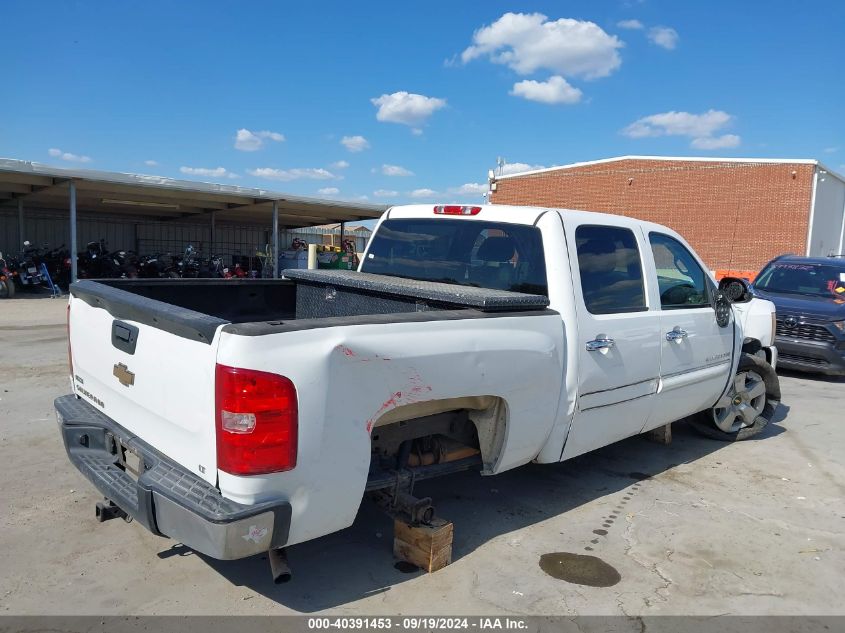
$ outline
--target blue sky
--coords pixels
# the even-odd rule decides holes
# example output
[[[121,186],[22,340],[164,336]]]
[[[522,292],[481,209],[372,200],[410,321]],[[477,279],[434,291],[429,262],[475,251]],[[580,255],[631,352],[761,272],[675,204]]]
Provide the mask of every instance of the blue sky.
[[[90,1],[62,2],[5,0],[2,5],[4,51],[0,63],[4,85],[0,108],[0,156],[74,167],[135,172],[377,202],[480,200],[487,172],[501,155],[512,170],[632,154],[817,158],[836,171],[845,172],[845,3],[681,1],[505,2],[232,2]]]

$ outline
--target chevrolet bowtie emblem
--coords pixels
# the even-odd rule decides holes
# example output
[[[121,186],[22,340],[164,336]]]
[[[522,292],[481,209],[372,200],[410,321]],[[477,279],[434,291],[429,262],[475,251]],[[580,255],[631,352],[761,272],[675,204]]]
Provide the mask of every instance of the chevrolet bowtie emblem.
[[[134,385],[135,374],[127,369],[129,368],[125,364],[119,363],[114,365],[113,374],[124,386],[130,386]]]

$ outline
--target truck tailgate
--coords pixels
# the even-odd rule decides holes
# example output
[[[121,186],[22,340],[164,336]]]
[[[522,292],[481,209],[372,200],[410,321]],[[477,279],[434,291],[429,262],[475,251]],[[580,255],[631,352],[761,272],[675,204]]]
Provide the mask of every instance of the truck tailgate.
[[[215,375],[217,340],[196,340],[156,327],[155,316],[143,319],[149,324],[132,319],[106,302],[87,301],[72,295],[68,318],[74,392],[126,429],[190,471],[212,484],[216,484]],[[142,298],[149,313],[155,314],[155,301]]]

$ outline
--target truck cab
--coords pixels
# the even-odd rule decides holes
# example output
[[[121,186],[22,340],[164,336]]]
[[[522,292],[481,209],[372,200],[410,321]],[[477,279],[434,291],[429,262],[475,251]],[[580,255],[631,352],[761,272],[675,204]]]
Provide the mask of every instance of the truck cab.
[[[478,228],[465,239],[476,239],[467,264],[459,269],[464,284],[493,286],[515,291],[540,288],[549,298],[549,308],[559,313],[567,344],[560,408],[546,444],[536,457],[538,462],[567,459],[637,433],[641,433],[710,407],[722,394],[731,379],[743,349],[765,350],[770,364],[778,357],[773,345],[774,306],[765,300],[746,307],[751,298],[748,292],[733,309],[728,324],[717,324],[715,303],[720,291],[704,264],[681,236],[667,227],[620,216],[577,211],[491,205],[479,207],[455,206],[451,216],[448,206],[413,205],[389,210],[382,218],[358,269],[363,272],[394,272],[398,261],[380,256],[385,242],[415,244],[414,269],[401,268],[399,274],[424,279],[437,277],[427,272],[440,256],[455,269],[454,253],[433,256],[438,233],[455,235],[447,224],[474,223]],[[736,410],[730,423],[723,421],[721,431],[733,435],[750,425]],[[527,270],[529,253],[542,249],[545,271]],[[498,262],[474,266],[473,254],[497,253]],[[749,337],[742,332],[742,324],[755,325]],[[484,223],[498,225],[492,235]],[[545,279],[539,284],[532,274]]]

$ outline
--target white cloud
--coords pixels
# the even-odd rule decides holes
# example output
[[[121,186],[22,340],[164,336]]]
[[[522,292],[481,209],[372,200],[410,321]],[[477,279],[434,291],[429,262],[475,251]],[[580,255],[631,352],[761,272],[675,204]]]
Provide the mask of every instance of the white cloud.
[[[238,175],[229,171],[223,167],[211,168],[181,166],[180,171],[181,173],[189,175],[213,178],[224,178],[235,179],[240,177]]]
[[[369,197],[366,195],[361,195],[357,196],[357,198],[358,200],[365,201],[369,200]]]
[[[266,130],[257,132],[253,132],[247,129],[243,128],[237,131],[235,139],[234,147],[239,150],[244,151],[256,151],[262,148],[266,141],[282,142],[286,139],[282,134]]]
[[[409,195],[414,198],[432,198],[438,195],[436,191],[429,188],[419,188],[421,189],[416,189],[410,192]]]
[[[145,160],[144,163],[145,165],[153,167],[158,166],[159,164],[157,161],[153,160]]]
[[[392,190],[379,189],[373,192],[374,197],[395,197],[399,195],[398,191]]]
[[[515,83],[510,94],[514,96],[518,96],[528,100],[549,104],[574,104],[580,101],[583,94],[581,90],[570,85],[563,77],[555,75],[551,77],[545,82],[530,80],[525,80]]]
[[[412,128],[411,131],[412,134],[416,136],[420,136],[423,134],[423,130],[419,128]]]
[[[697,149],[711,150],[725,148],[731,148],[739,146],[741,139],[738,135],[730,134],[726,134],[718,137],[701,137],[693,139],[690,146]]]
[[[329,166],[332,168],[337,169],[345,169],[349,167],[350,165],[347,161],[343,160],[341,160],[330,164]]]
[[[327,187],[323,188],[317,189],[317,193],[323,195],[336,195],[340,193],[340,190],[336,187]]]
[[[390,94],[384,94],[377,98],[372,98],[370,102],[378,108],[376,116],[377,120],[384,122],[390,122],[402,124],[417,128],[421,125],[436,111],[446,106],[447,100],[403,91]]]
[[[617,27],[622,29],[635,30],[640,30],[644,28],[643,23],[636,19],[630,19],[617,22]]]
[[[62,150],[55,148],[49,148],[48,153],[51,157],[56,157],[68,162],[87,163],[92,162],[91,158],[87,156],[74,154],[69,152],[63,152]]]
[[[348,151],[353,152],[360,152],[370,147],[370,144],[365,137],[358,135],[342,137],[340,143],[345,146]]]
[[[710,136],[730,122],[732,118],[728,113],[712,109],[702,114],[693,114],[686,112],[671,111],[652,115],[641,118],[628,126],[623,130],[623,134],[632,138],[653,137],[669,135],[675,135],[695,137]]]
[[[826,153],[836,153],[840,148],[837,146],[829,146],[831,147],[827,147],[822,150]]]
[[[415,174],[413,172],[403,167],[397,165],[383,164],[380,171],[384,175],[394,177],[403,177],[412,176]]]
[[[487,183],[467,183],[457,187],[453,188],[448,191],[451,193],[461,195],[480,195],[488,192],[488,187]]]
[[[324,168],[294,168],[285,170],[266,167],[246,171],[252,176],[269,180],[273,180],[285,182],[302,179],[319,180],[325,180],[339,178],[335,175]]]
[[[506,13],[496,21],[475,31],[472,45],[463,51],[461,58],[464,63],[486,56],[494,63],[506,65],[518,73],[526,76],[542,68],[563,76],[579,76],[587,78],[606,77],[620,66],[621,60],[617,50],[625,45],[616,36],[610,35],[593,22],[564,18],[552,21],[542,14]]]
[[[715,149],[739,146],[740,136],[729,134],[714,136],[733,121],[733,117],[726,112],[711,109],[701,114],[673,111],[651,115],[640,119],[623,129],[622,133],[631,138],[638,138],[668,136],[684,136],[692,138],[691,146],[698,149]]]
[[[546,168],[542,165],[534,165],[518,162],[513,163],[505,163],[501,170],[501,175],[509,175],[511,174],[537,170]]]
[[[648,39],[656,45],[668,50],[673,50],[676,48],[679,38],[677,31],[674,28],[658,26],[650,29],[648,33]]]

